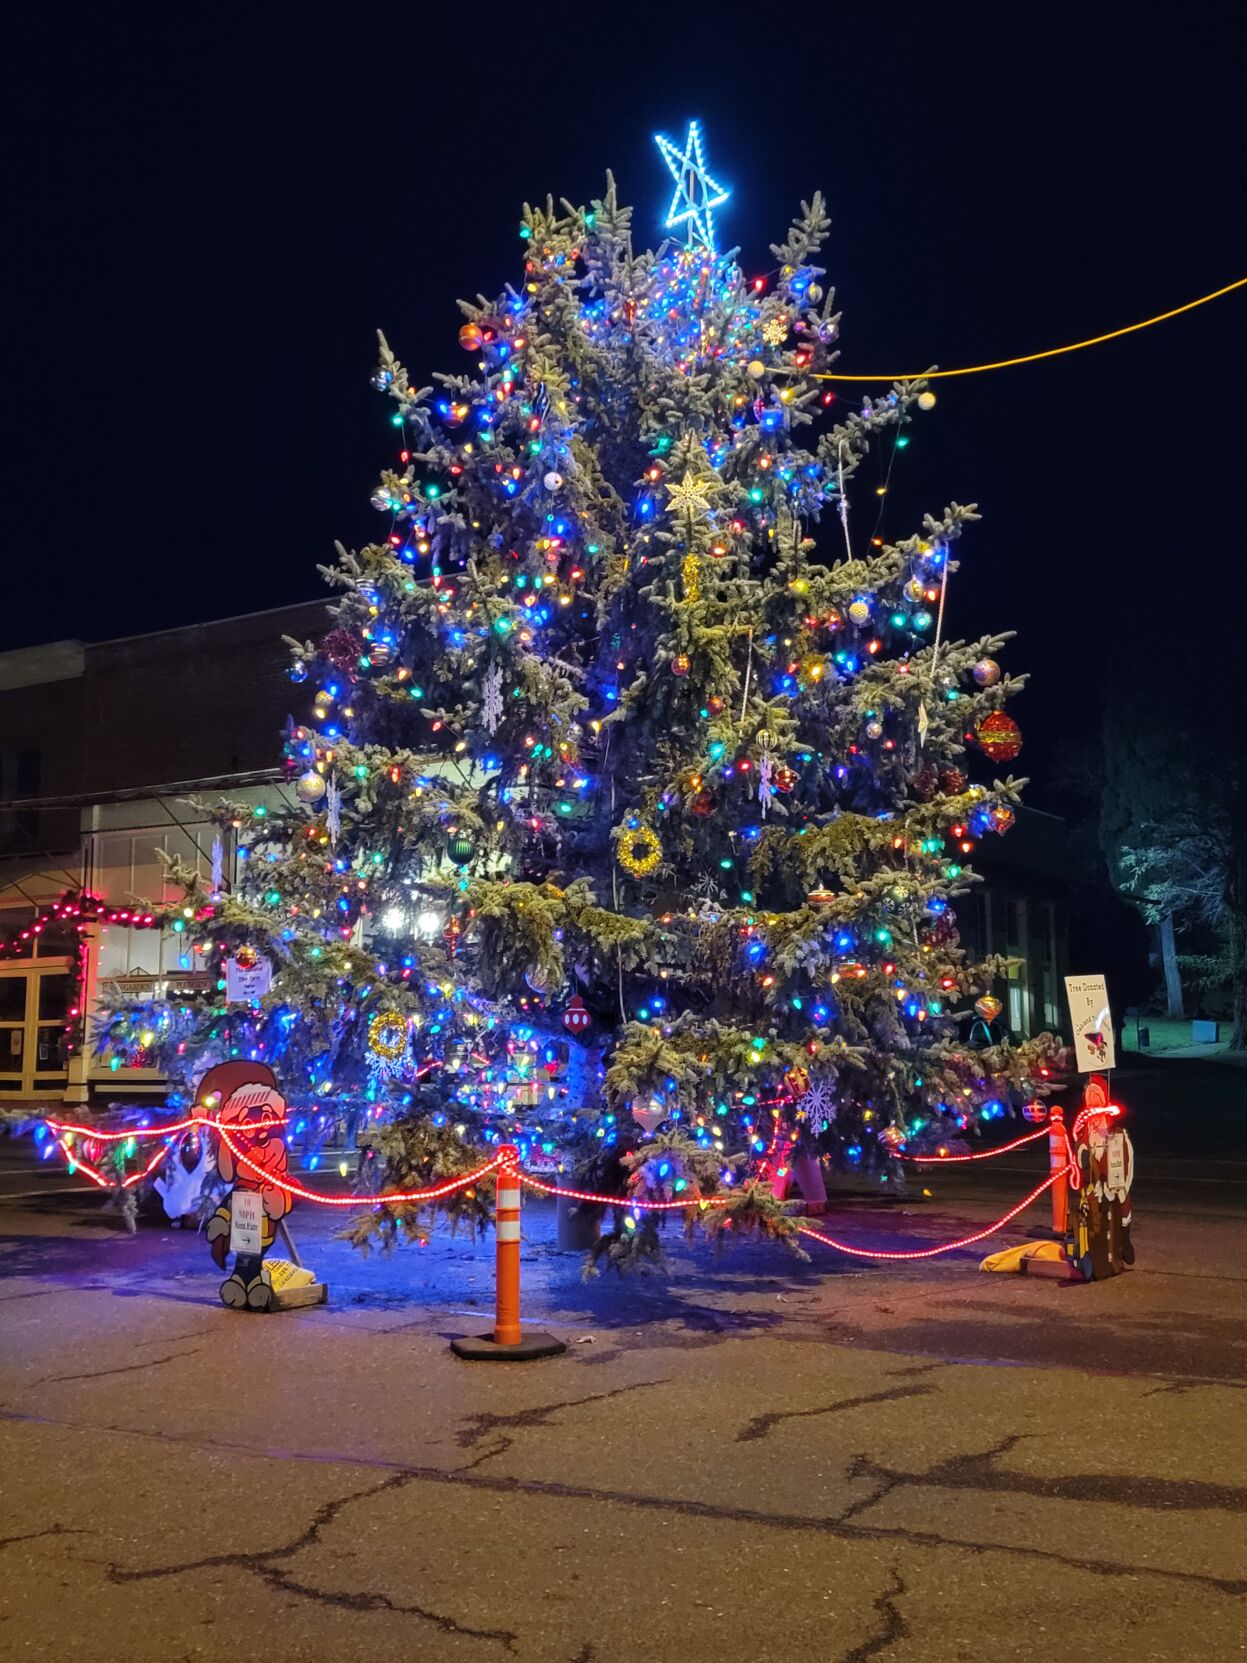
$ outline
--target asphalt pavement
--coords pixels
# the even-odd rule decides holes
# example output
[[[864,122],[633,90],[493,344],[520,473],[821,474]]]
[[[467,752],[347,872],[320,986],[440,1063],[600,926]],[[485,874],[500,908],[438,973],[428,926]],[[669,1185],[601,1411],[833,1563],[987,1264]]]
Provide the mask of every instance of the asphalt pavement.
[[[1245,1652],[1247,1445],[1242,1435],[1247,1262],[1247,1170],[1227,1134],[1215,1156],[1187,1147],[1184,1108],[1140,1165],[1135,1236],[1140,1262],[1125,1278],[1084,1286],[980,1273],[981,1247],[932,1261],[876,1264],[824,1251],[803,1265],[770,1246],[738,1243],[721,1258],[673,1233],[668,1276],[582,1280],[579,1259],[556,1251],[550,1206],[525,1204],[524,1318],[568,1340],[566,1356],[522,1367],[460,1363],[448,1339],[489,1328],[493,1245],[438,1233],[429,1248],[364,1259],[332,1234],[341,1222],[300,1206],[293,1217],[302,1252],[331,1290],[327,1306],[260,1318],[223,1309],[202,1239],[157,1222],[130,1236],[87,1195],[48,1175],[0,1207],[0,1658],[180,1663],[182,1659],[516,1659],[540,1663],[773,1660],[808,1651],[829,1663],[1028,1659],[1219,1660]],[[834,1232],[855,1244],[915,1247],[959,1235],[999,1214],[1042,1174],[1042,1146],[917,1185],[905,1202],[835,1201]],[[1018,1242],[1044,1222],[1042,1204],[1001,1238]]]

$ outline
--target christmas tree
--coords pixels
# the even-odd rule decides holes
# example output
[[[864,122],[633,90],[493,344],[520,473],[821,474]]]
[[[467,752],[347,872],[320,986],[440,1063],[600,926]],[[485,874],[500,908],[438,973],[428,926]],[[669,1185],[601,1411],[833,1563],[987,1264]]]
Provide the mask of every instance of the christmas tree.
[[[524,208],[522,277],[495,299],[461,302],[467,369],[418,387],[382,337],[374,384],[392,400],[396,455],[372,498],[387,523],[382,539],[323,570],[338,593],[334,626],[322,641],[297,644],[293,677],[315,695],[284,751],[300,804],[289,812],[220,810],[241,833],[241,880],[228,894],[181,873],[204,952],[274,967],[273,987],[250,1001],[176,1013],[115,1012],[108,1034],[165,1023],[164,1060],[184,1083],[222,1057],[260,1056],[277,1070],[316,1142],[330,1126],[378,1124],[390,1181],[461,1171],[501,1139],[610,1193],[678,1200],[732,1197],[706,1218],[790,1233],[778,1199],[793,1161],[821,1158],[895,1182],[899,1146],[938,1143],[1033,1096],[1051,1042],[968,1048],[969,1007],[1008,967],[966,962],[952,903],[973,881],[965,858],[979,836],[1008,829],[1020,782],[968,783],[967,748],[993,762],[1013,758],[1021,741],[1003,704],[1022,684],[997,665],[1003,634],[970,644],[942,639],[946,588],[972,508],[951,506],[898,544],[856,534],[849,504],[856,470],[872,447],[907,445],[910,418],[935,400],[918,381],[847,407],[828,388],[840,325],[818,256],[829,223],[819,196],[801,208],[766,277],[750,281],[713,243],[719,202],[693,129],[684,152],[665,148],[677,186],[671,217],[688,238],[638,255],[612,180],[590,208]],[[632,1214],[608,1242],[617,1259],[654,1244]],[[362,1237],[413,1223],[384,1210],[368,1214]]]

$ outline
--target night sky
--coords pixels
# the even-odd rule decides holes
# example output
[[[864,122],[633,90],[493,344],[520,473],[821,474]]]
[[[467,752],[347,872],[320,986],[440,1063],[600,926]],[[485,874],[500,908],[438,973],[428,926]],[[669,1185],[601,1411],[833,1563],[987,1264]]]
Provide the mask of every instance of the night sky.
[[[762,272],[800,199],[821,188],[834,221],[826,261],[843,312],[841,369],[898,371],[977,362],[1054,345],[1141,319],[1247,274],[1247,153],[1242,110],[1243,40],[1232,38],[1229,6],[893,6],[775,11],[776,27],[757,37],[721,8],[440,8],[401,6],[203,8],[195,20],[140,6],[106,14],[83,31],[49,10],[11,45],[6,102],[10,172],[7,556],[0,648],[69,636],[100,639],[313,598],[335,537],[357,546],[381,531],[368,494],[394,447],[388,403],[368,387],[378,325],[416,375],[463,367],[455,298],[494,292],[520,271],[519,210],[524,199],[594,196],[609,165],[635,211],[636,242],[658,242],[670,184],[651,137],[702,120],[711,170],[735,191],[718,224],[748,273]],[[1097,726],[1103,665],[1160,674],[1173,632],[1209,630],[1210,652],[1231,660],[1247,582],[1243,529],[1247,290],[1151,332],[1059,361],[947,383],[898,462],[881,529],[899,539],[951,499],[982,506],[949,598],[956,633],[1016,627],[1008,666],[1033,672],[1016,706],[1041,804],[1067,737]],[[855,528],[863,536],[874,505],[869,474]]]

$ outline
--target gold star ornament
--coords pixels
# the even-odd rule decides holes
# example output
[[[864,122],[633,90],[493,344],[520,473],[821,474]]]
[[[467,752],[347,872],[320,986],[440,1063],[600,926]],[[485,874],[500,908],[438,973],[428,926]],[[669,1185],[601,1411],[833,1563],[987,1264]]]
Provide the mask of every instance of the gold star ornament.
[[[667,488],[667,505],[670,515],[682,514],[708,516],[711,510],[708,482],[698,478],[690,471],[686,471],[681,482],[669,484]]]

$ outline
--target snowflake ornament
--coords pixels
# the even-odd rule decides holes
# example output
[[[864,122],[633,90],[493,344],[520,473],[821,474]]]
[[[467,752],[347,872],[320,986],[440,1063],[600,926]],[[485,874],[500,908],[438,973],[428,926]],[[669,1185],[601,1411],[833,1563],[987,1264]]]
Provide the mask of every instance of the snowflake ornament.
[[[501,721],[503,713],[502,682],[502,670],[498,664],[494,664],[487,671],[482,682],[482,698],[481,711],[482,721],[487,733],[492,737],[495,733]]]
[[[826,1131],[835,1121],[837,1111],[831,1082],[825,1076],[813,1080],[798,1104],[798,1109],[804,1116],[811,1131],[817,1136]]]

